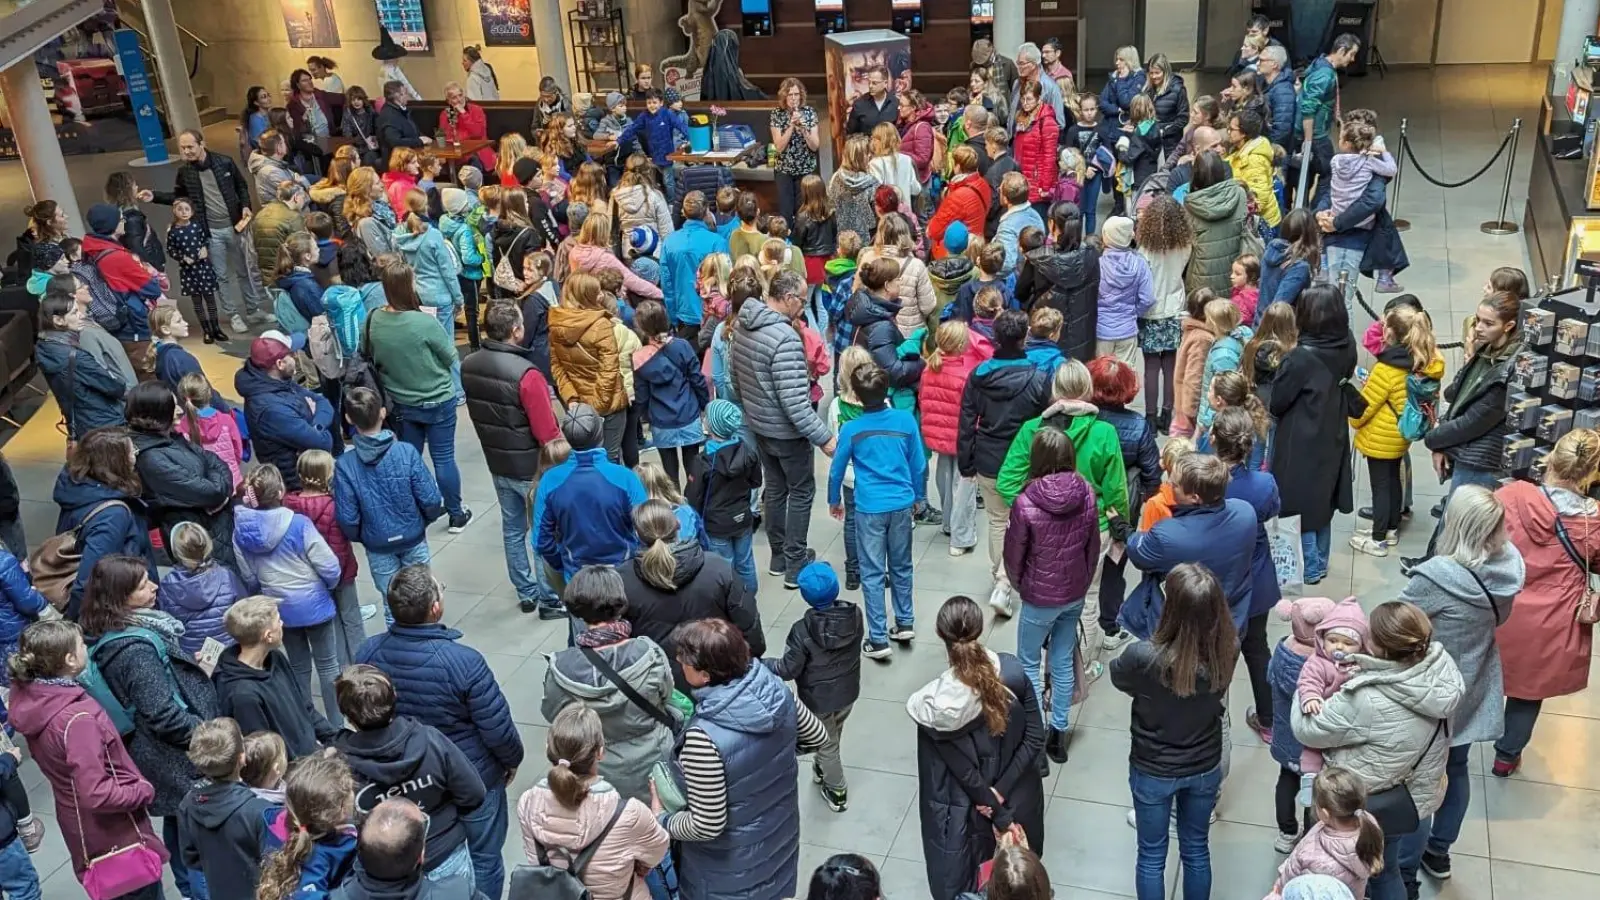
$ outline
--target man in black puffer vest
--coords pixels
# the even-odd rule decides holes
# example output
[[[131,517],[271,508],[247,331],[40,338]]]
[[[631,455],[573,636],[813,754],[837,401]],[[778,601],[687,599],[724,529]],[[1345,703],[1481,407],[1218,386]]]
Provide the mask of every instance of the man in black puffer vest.
[[[535,362],[532,351],[523,348],[524,323],[521,311],[512,303],[491,304],[484,318],[485,339],[480,349],[463,359],[461,373],[468,413],[481,443],[502,510],[502,528],[507,568],[524,613],[538,612],[542,619],[565,618],[565,611],[543,572],[542,564],[533,569],[529,556],[529,508],[538,473],[541,447],[562,434],[555,416],[549,384]]]

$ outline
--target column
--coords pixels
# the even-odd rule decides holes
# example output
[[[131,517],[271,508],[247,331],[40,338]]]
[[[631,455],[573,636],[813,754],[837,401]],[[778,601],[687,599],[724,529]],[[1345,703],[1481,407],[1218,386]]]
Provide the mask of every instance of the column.
[[[142,0],[142,8],[152,52],[155,58],[168,124],[174,134],[186,130],[201,128],[201,122],[170,0]]]
[[[536,0],[531,6],[532,23],[541,76],[548,76],[554,79],[559,87],[571,97],[572,89],[564,32],[561,5],[555,0]]]
[[[55,200],[68,217],[70,232],[83,235],[85,227],[56,134],[55,126],[31,55],[0,73],[0,94],[4,95],[16,141],[34,200],[47,199]]]
[[[1581,55],[1585,36],[1596,34],[1597,20],[1600,16],[1600,0],[1565,0],[1561,15],[1560,27],[1552,69],[1552,91],[1556,94],[1564,94],[1568,83],[1573,61]]]
[[[1026,40],[1025,33],[1024,0],[995,0],[994,5],[993,38],[995,48],[1000,54],[1014,59],[1017,47]]]

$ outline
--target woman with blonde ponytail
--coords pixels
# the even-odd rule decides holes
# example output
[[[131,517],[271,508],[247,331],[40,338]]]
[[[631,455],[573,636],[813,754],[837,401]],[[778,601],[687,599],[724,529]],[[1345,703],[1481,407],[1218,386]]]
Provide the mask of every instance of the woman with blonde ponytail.
[[[1048,766],[1044,756],[1045,729],[1035,691],[1020,661],[1014,655],[989,651],[981,642],[985,624],[980,606],[968,596],[953,596],[944,603],[937,616],[936,630],[945,647],[950,668],[910,696],[906,707],[917,728],[919,802],[928,885],[935,900],[949,900],[976,887],[978,866],[994,856],[998,834],[1010,833],[1033,847],[1043,847],[1044,776]]]
[[[395,247],[413,270],[415,289],[424,310],[433,313],[447,336],[453,350],[455,343],[455,313],[465,304],[459,277],[461,270],[457,255],[448,247],[443,232],[431,225],[428,216],[428,198],[423,191],[414,188],[405,194],[402,227],[397,229],[394,237]],[[460,364],[457,358],[452,364],[452,381],[458,405],[465,401],[460,381]]]
[[[639,869],[650,870],[661,863],[669,847],[669,836],[645,802],[620,792],[600,774],[600,766],[607,753],[600,717],[592,707],[573,702],[553,718],[545,750],[551,765],[548,775],[522,795],[517,806],[527,861],[539,865],[543,859],[563,867],[593,843],[592,857],[579,877],[595,900],[650,900],[651,890],[646,878],[636,877]]]
[[[263,836],[263,861],[255,900],[287,900],[298,895],[327,896],[350,876],[356,862],[357,832],[354,822],[355,804],[353,775],[343,757],[328,751],[301,759],[292,766],[284,784],[284,807],[274,813]]]

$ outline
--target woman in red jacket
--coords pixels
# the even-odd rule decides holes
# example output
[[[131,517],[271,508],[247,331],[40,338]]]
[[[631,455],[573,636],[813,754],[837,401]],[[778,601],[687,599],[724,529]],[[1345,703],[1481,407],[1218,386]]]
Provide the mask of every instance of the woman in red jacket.
[[[928,226],[928,238],[933,244],[933,255],[936,260],[950,255],[944,245],[945,231],[952,222],[959,221],[965,225],[969,234],[983,234],[987,214],[991,204],[992,194],[990,186],[978,173],[977,153],[969,146],[963,145],[950,153],[953,172],[951,181],[939,206]]]
[[[901,140],[900,151],[910,157],[914,165],[918,182],[926,193],[931,177],[931,165],[934,149],[933,117],[934,109],[921,93],[915,90],[910,90],[899,95],[899,120],[897,124]]]
[[[489,136],[485,112],[482,107],[469,101],[460,83],[452,81],[445,86],[445,106],[439,116],[438,128],[445,136],[447,142],[459,143],[470,140],[487,140]],[[486,173],[495,171],[496,156],[493,150],[486,146],[474,155],[473,160],[481,171]]]
[[[118,848],[141,845],[153,864],[150,884],[131,886],[118,900],[154,900],[161,897],[161,867],[168,859],[167,850],[154,832],[147,811],[156,794],[151,783],[141,776],[115,727],[100,704],[74,679],[86,668],[88,653],[78,626],[63,620],[31,624],[19,638],[18,651],[7,661],[11,680],[10,721],[27,739],[30,753],[50,783],[56,804],[55,812],[75,874],[82,884],[90,861]]]
[[[932,350],[927,352],[919,395],[922,417],[922,432],[926,446],[935,456],[933,467],[947,534],[950,538],[950,556],[960,556],[972,551],[978,540],[976,479],[961,477],[956,464],[957,438],[963,392],[973,371],[993,351],[982,342],[975,340],[964,321],[952,319],[938,326],[932,337]]]
[[[1042,219],[1048,219],[1050,195],[1060,175],[1057,160],[1059,128],[1051,109],[1042,105],[1042,89],[1037,81],[1023,83],[1020,90],[1012,149],[1019,170],[1027,180],[1029,201],[1039,213]]]

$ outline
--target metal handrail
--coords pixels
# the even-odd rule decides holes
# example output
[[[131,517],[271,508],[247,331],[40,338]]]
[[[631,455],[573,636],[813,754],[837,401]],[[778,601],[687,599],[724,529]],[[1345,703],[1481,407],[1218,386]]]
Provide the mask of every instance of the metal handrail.
[[[141,52],[148,62],[154,65],[155,61],[154,54],[145,46],[150,43],[150,39],[146,33],[124,19],[123,26],[134,32],[141,40]],[[203,42],[197,42],[192,53],[187,70],[188,77],[192,79],[197,73],[201,47],[209,46]],[[178,28],[188,34],[187,29]]]
[[[188,29],[180,23],[175,23],[176,27],[178,31],[200,47],[209,47],[209,44],[203,39],[192,31]],[[135,28],[131,25],[126,26],[135,31],[148,40],[144,33]],[[135,11],[143,18],[143,10],[135,8]],[[119,10],[128,4],[118,3]]]

